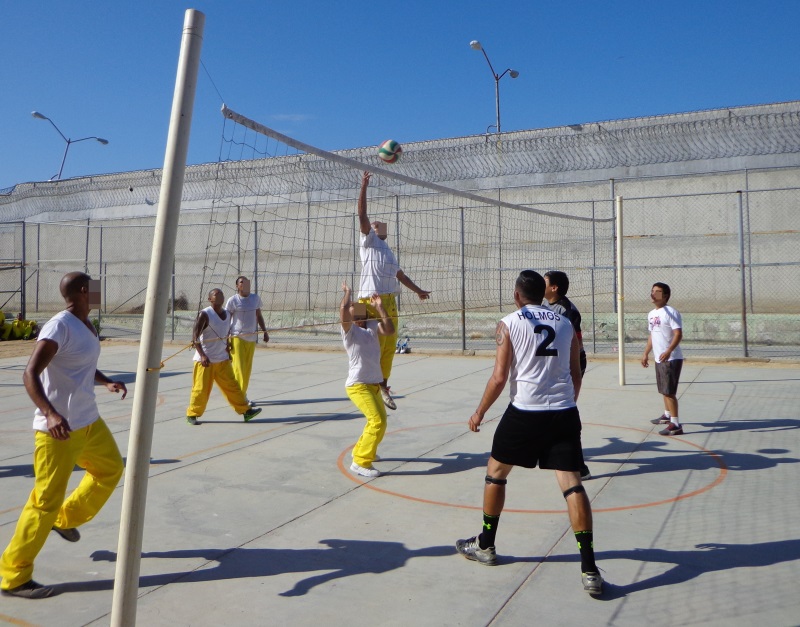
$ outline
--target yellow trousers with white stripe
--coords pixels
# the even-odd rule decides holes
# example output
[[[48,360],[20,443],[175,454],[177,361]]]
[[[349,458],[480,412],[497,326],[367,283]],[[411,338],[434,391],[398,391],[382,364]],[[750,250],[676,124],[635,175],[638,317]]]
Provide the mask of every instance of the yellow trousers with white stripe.
[[[90,425],[71,432],[68,440],[57,440],[48,433],[36,431],[35,436],[34,463],[35,481],[34,488],[19,517],[15,532],[0,561],[1,589],[15,588],[32,580],[34,560],[43,547],[52,527],[73,528],[90,521],[99,511],[116,488],[124,468],[120,452],[109,429],[101,418]],[[75,465],[87,471],[75,490],[65,499],[66,490]]]
[[[362,384],[358,383],[345,388],[348,396],[356,406],[364,415],[366,419],[366,424],[360,437],[353,449],[353,461],[357,464],[364,467],[371,467],[377,453],[378,446],[384,437],[387,426],[387,418],[386,409],[380,393],[380,384]]]
[[[193,382],[187,414],[188,417],[198,417],[202,416],[207,406],[214,383],[218,384],[221,391],[237,414],[244,414],[249,408],[246,398],[235,378],[230,359],[217,363],[213,363],[206,367],[202,366],[200,362],[194,362]]]
[[[399,319],[396,299],[394,294],[382,294],[381,297],[382,304],[388,316],[392,321],[394,325],[394,334],[384,336],[379,334],[378,338],[380,343],[380,361],[382,373],[384,380],[388,381],[391,373],[397,343]],[[360,298],[359,302],[367,304],[369,313],[371,318],[380,319],[375,309],[371,306],[369,298]]]
[[[243,339],[234,335],[231,339],[231,348],[230,352],[234,376],[242,391],[246,395],[252,370],[252,366],[255,352],[256,342]]]

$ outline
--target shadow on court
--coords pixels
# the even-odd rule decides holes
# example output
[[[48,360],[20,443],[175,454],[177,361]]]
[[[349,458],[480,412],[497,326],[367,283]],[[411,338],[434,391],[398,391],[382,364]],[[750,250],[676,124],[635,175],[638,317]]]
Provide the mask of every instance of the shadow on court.
[[[449,453],[443,457],[437,458],[418,457],[414,458],[398,457],[381,457],[381,462],[402,462],[410,467],[406,470],[392,470],[381,473],[386,476],[424,476],[454,474],[478,468],[485,468],[489,458],[489,453],[476,454],[472,453]],[[414,464],[434,464],[434,467],[417,470],[413,470]]]
[[[326,539],[319,542],[327,548],[313,549],[250,549],[244,548],[222,549],[196,549],[142,553],[142,559],[201,559],[206,561],[191,570],[144,576],[139,579],[139,588],[165,585],[178,582],[183,583],[264,577],[290,573],[330,571],[300,580],[290,589],[279,594],[285,597],[303,596],[316,586],[338,579],[365,574],[380,574],[404,567],[410,559],[420,557],[439,557],[452,556],[456,550],[451,546],[435,546],[412,550],[397,542]],[[54,586],[58,594],[113,589],[113,580],[71,582]],[[91,556],[94,561],[116,561],[116,553],[111,551],[95,551]],[[207,567],[210,562],[217,562],[217,566]]]
[[[251,420],[246,423],[240,419],[231,418],[230,420],[208,420],[202,417],[198,419],[198,425],[209,424],[238,424],[242,425],[263,424],[298,424],[315,423],[329,421],[337,421],[364,420],[363,416],[351,413],[335,413],[333,414],[311,414],[304,416],[299,416],[275,418],[264,417],[260,416]]]
[[[596,552],[596,558],[602,571],[604,560],[633,560],[648,563],[675,564],[672,568],[658,575],[626,585],[617,585],[606,581],[601,599],[607,601],[617,599],[637,592],[686,582],[707,573],[742,568],[767,567],[781,563],[800,560],[800,539],[750,544],[707,543],[695,545],[695,550],[674,551],[652,548]],[[559,555],[546,557],[520,558],[510,556],[498,557],[500,564],[520,562],[580,562],[579,555]]]
[[[34,468],[32,464],[19,464],[21,465],[0,466],[0,479],[15,477],[34,477]],[[150,465],[157,465],[178,463],[182,460],[174,459],[150,459]],[[78,466],[74,466],[73,472],[84,472],[84,470]],[[123,462],[127,463],[127,458],[123,457]]]

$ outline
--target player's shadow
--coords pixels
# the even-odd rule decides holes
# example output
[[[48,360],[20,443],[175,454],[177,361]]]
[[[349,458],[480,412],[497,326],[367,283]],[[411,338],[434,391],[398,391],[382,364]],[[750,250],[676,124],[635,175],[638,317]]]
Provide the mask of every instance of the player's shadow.
[[[19,465],[4,466],[0,465],[0,479],[16,477],[28,477],[32,478],[35,476],[33,464],[21,464]],[[166,459],[150,459],[150,465],[157,465],[178,463],[182,460],[165,458]],[[74,466],[73,472],[82,473],[86,471],[78,466]],[[123,462],[126,462],[126,458],[123,457]]]
[[[34,469],[32,464],[21,464],[17,465],[0,466],[0,479],[16,477],[34,477]]]
[[[198,425],[209,424],[222,424],[241,425],[243,426],[257,424],[301,424],[332,421],[349,421],[357,419],[363,420],[363,416],[352,413],[335,413],[311,414],[298,416],[280,417],[264,417],[260,415],[252,419],[246,423],[241,420],[232,419],[228,420],[209,420],[203,417],[198,418]]]
[[[714,451],[714,455],[701,451],[693,452],[667,450],[654,457],[615,458],[601,457],[593,461],[611,464],[619,464],[619,469],[606,475],[592,473],[596,479],[606,476],[622,477],[664,472],[694,470],[694,471],[719,470],[723,467],[730,471],[747,471],[773,468],[781,464],[798,463],[800,459],[788,457],[771,457],[765,454],[758,454],[719,450]]]
[[[142,559],[156,558],[170,560],[188,559],[203,560],[202,564],[189,564],[185,569],[163,574],[140,576],[139,587],[163,586],[174,583],[187,583],[273,576],[290,573],[318,573],[296,582],[292,588],[279,594],[286,597],[303,596],[315,587],[341,578],[367,574],[380,574],[403,567],[411,558],[452,556],[456,550],[451,546],[435,546],[409,550],[400,542],[367,541],[340,539],[326,539],[319,542],[327,548],[301,549],[257,549],[251,548],[215,549],[195,549],[142,553]],[[109,590],[113,588],[113,580],[102,580],[65,583],[54,586],[57,593]],[[94,561],[116,561],[116,553],[109,551],[95,551],[91,556]],[[217,566],[208,566],[215,561]]]
[[[710,572],[727,571],[737,568],[767,567],[782,563],[800,560],[800,538],[770,542],[745,544],[706,543],[695,545],[695,550],[682,550],[674,551],[654,548],[642,549],[600,551],[595,554],[599,567],[604,570],[603,561],[624,559],[652,563],[675,564],[672,568],[658,575],[629,584],[605,583],[602,600],[614,600],[640,591],[683,583]],[[547,557],[521,558],[506,556],[500,563],[529,562],[580,562],[579,555],[552,555]]]
[[[278,400],[263,400],[265,401],[254,400],[253,405],[261,407],[280,406],[305,405],[316,403],[339,402],[345,402],[349,400],[347,397],[331,397],[329,398],[294,399]]]
[[[381,462],[402,462],[400,469],[386,471],[381,474],[387,476],[427,476],[459,473],[477,468],[485,468],[489,458],[489,453],[450,453],[442,457],[381,457]],[[414,469],[416,464],[434,465],[430,468]]]
[[[703,423],[692,423],[692,429],[691,433],[702,433],[709,432],[713,433],[743,431],[752,431],[757,433],[800,429],[800,420],[796,419],[750,419],[746,420],[719,420],[715,422]],[[697,428],[702,427],[705,431]]]

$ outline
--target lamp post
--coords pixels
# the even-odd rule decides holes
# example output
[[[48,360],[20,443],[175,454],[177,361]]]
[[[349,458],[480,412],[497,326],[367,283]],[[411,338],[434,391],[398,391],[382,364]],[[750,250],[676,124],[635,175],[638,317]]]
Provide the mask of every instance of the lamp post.
[[[33,111],[31,114],[34,118],[47,120],[59,134],[66,143],[66,145],[59,171],[50,180],[60,180],[68,152],[71,144],[87,140],[93,139],[103,145],[108,145],[108,140],[95,136],[91,136],[73,140],[66,137],[51,119],[37,111]]]
[[[496,126],[496,132],[498,135],[501,131],[500,118],[500,105],[499,82],[507,73],[513,80],[519,76],[519,72],[510,68],[508,68],[499,74],[495,71],[484,48],[482,46],[480,42],[476,40],[472,40],[470,43],[470,47],[474,50],[479,50],[483,53],[495,81]]]

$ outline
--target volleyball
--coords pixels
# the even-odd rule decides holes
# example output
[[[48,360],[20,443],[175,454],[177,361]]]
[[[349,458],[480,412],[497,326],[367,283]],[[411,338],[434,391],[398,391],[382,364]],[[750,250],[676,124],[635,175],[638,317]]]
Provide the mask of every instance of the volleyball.
[[[402,153],[402,149],[399,143],[391,139],[383,142],[378,149],[378,155],[380,159],[387,163],[393,163],[397,161]]]

